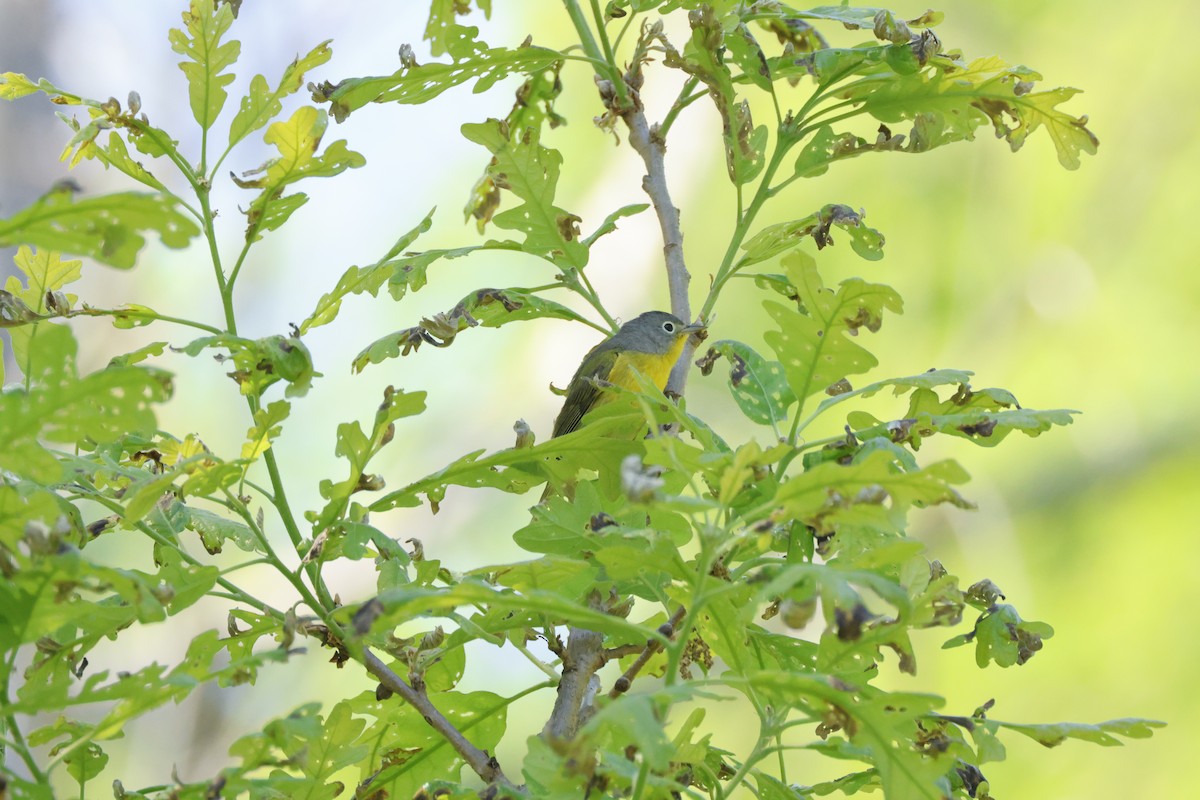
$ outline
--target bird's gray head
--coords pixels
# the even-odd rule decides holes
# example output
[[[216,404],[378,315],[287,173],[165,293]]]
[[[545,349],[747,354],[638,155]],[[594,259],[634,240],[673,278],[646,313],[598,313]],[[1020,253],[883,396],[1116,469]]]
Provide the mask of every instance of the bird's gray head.
[[[680,339],[704,329],[704,325],[689,325],[670,313],[659,311],[650,311],[642,314],[624,324],[609,342],[624,350],[647,353],[667,354]]]

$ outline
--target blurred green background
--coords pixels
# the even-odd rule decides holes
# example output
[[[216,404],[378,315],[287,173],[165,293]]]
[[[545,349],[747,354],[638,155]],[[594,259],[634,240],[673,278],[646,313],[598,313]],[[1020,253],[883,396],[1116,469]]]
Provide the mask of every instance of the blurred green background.
[[[818,256],[828,284],[852,274],[894,285],[907,306],[866,343],[881,359],[874,378],[944,367],[973,369],[977,386],[1004,386],[1029,407],[1070,407],[1084,412],[1074,425],[1033,440],[1015,436],[993,451],[958,441],[929,443],[927,458],[956,457],[971,471],[978,512],[931,510],[915,520],[914,535],[966,582],[991,577],[1027,618],[1049,621],[1058,633],[1025,668],[976,670],[970,648],[939,653],[943,632],[924,633],[918,678],[890,678],[893,686],[942,693],[951,713],[967,713],[994,696],[996,719],[1047,723],[1144,716],[1171,723],[1154,740],[1111,751],[1072,741],[1055,751],[1009,736],[1009,761],[983,769],[999,798],[1186,797],[1185,758],[1200,737],[1200,693],[1196,689],[1199,529],[1196,392],[1200,385],[1200,226],[1195,221],[1200,163],[1194,83],[1200,55],[1188,38],[1191,4],[1173,0],[1137,14],[1082,0],[990,4],[952,0],[938,30],[945,44],[970,56],[995,54],[1042,71],[1045,85],[1084,88],[1066,110],[1089,115],[1102,147],[1075,172],[1064,171],[1042,132],[1016,155],[982,128],[978,140],[917,156],[866,156],[792,188],[767,209],[761,223],[800,217],[831,201],[862,208],[888,239],[883,262],[863,263],[842,242]],[[501,253],[435,265],[428,288],[402,302],[351,298],[338,321],[307,339],[325,376],[293,414],[279,448],[295,506],[316,507],[318,479],[344,471],[333,459],[334,421],[369,418],[384,385],[429,390],[430,412],[405,426],[377,468],[396,487],[478,447],[508,447],[517,417],[546,437],[559,400],[546,387],[564,384],[596,334],[583,326],[554,321],[467,332],[448,350],[429,349],[350,376],[349,361],[368,341],[450,307],[473,288],[546,282],[551,271],[522,257]],[[302,188],[313,198],[283,231],[267,235],[247,265],[238,300],[243,335],[265,336],[303,318],[348,265],[371,263],[436,204],[435,228],[418,247],[460,244],[477,238],[459,214],[486,155],[458,135],[459,124],[508,113],[512,80],[483,96],[459,88],[427,106],[365,108],[328,133],[367,155],[366,168]],[[183,77],[165,38],[182,6],[3,0],[0,4],[0,69],[45,76],[64,88],[101,99],[136,88],[152,121],[196,148]],[[371,684],[314,656],[265,673],[258,687],[204,692],[133,724],[108,769],[130,787],[162,779],[171,762],[191,781],[219,770],[232,737],[312,697],[336,698]],[[283,5],[246,3],[234,31],[244,48],[227,112],[255,71],[273,79],[296,54],[332,37],[334,58],[312,81],[392,72],[401,42],[420,47],[424,3],[357,2],[351,15],[308,1]],[[697,102],[673,129],[667,162],[698,302],[732,226],[733,206],[712,111]],[[587,231],[618,205],[642,201],[639,163],[590,122],[599,110],[587,71],[572,65],[558,110],[570,121],[545,139],[566,157],[558,204],[582,216]],[[510,540],[533,498],[452,490],[437,517],[422,507],[375,520],[400,538],[415,537],[454,570],[524,557]],[[220,314],[203,250],[175,253],[154,244],[130,274],[92,265],[75,291],[94,306],[132,302],[212,321]],[[37,97],[0,106],[0,215],[12,214],[69,173],[56,159],[69,134]],[[666,303],[657,226],[648,213],[625,222],[594,251],[590,273],[614,313],[626,317]],[[249,422],[233,385],[210,360],[171,355],[158,363],[177,372],[177,398],[159,417],[167,430],[197,433],[216,452],[235,451]],[[492,21],[471,19],[493,43],[562,45],[572,35],[560,2],[499,3]],[[195,608],[170,627],[131,631],[103,668],[127,669],[178,656],[194,633],[225,623],[217,606]],[[97,319],[77,327],[86,368],[154,339],[188,340],[179,330],[114,331]],[[535,678],[527,663],[482,649],[471,652],[467,686],[511,693]],[[713,335],[759,344],[764,323],[754,290],[740,286],[720,303]],[[690,407],[733,436],[744,430],[719,378],[696,375],[690,385]],[[248,195],[227,185],[216,192],[226,249],[238,247]],[[655,70],[644,93],[651,119],[660,118],[679,83]],[[512,729],[535,733],[551,698],[539,695],[513,707]],[[331,569],[334,590],[353,600],[370,590],[370,570]],[[116,562],[149,559],[138,543],[111,538],[94,551]],[[125,187],[88,163],[71,175],[90,193]],[[269,154],[251,144],[228,162],[238,172],[258,166]],[[824,764],[788,776],[805,784],[851,768]],[[739,737],[735,718],[708,717],[728,743]],[[259,590],[270,600],[289,596],[264,573]],[[518,736],[499,755],[515,760],[524,747]],[[914,17],[927,6],[903,1],[895,10]]]

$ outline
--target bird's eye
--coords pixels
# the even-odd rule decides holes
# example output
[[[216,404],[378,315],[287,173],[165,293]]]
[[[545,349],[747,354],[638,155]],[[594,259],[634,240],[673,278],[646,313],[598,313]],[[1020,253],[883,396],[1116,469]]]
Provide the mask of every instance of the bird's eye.
[[[675,323],[669,321],[665,321],[662,326],[663,330],[668,333],[674,333],[676,329]]]

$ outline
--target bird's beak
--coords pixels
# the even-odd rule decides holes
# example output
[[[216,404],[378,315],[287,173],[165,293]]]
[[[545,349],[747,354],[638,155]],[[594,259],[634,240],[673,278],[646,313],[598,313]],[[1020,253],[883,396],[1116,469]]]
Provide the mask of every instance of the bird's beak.
[[[698,340],[702,341],[707,338],[707,324],[696,323],[688,325],[683,328],[683,332],[690,336],[695,336]]]

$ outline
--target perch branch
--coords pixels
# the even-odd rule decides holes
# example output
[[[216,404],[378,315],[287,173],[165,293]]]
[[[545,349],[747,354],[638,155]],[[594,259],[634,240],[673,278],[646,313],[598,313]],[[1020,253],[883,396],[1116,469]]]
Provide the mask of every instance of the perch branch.
[[[398,695],[419,712],[430,726],[442,735],[478,776],[488,784],[509,784],[496,759],[485,751],[474,746],[463,735],[432,703],[424,691],[416,689],[389,668],[368,648],[362,650],[362,660],[368,671],[387,689]]]
[[[594,690],[591,684],[595,673],[604,664],[603,636],[596,632],[580,628],[571,628],[567,644],[562,653],[562,674],[553,710],[542,732],[543,738],[554,740],[570,740],[574,736],[583,720],[583,708],[589,704]]]
[[[663,248],[672,314],[686,321],[692,319],[688,291],[690,276],[684,258],[679,212],[672,201],[667,183],[664,164],[665,144],[650,127],[639,103],[625,112],[621,116],[628,128],[630,144],[643,160],[646,170],[642,185],[652,204],[659,222],[663,240]],[[666,390],[682,396],[692,356],[696,348],[696,341],[690,338],[683,353],[673,369]]]

